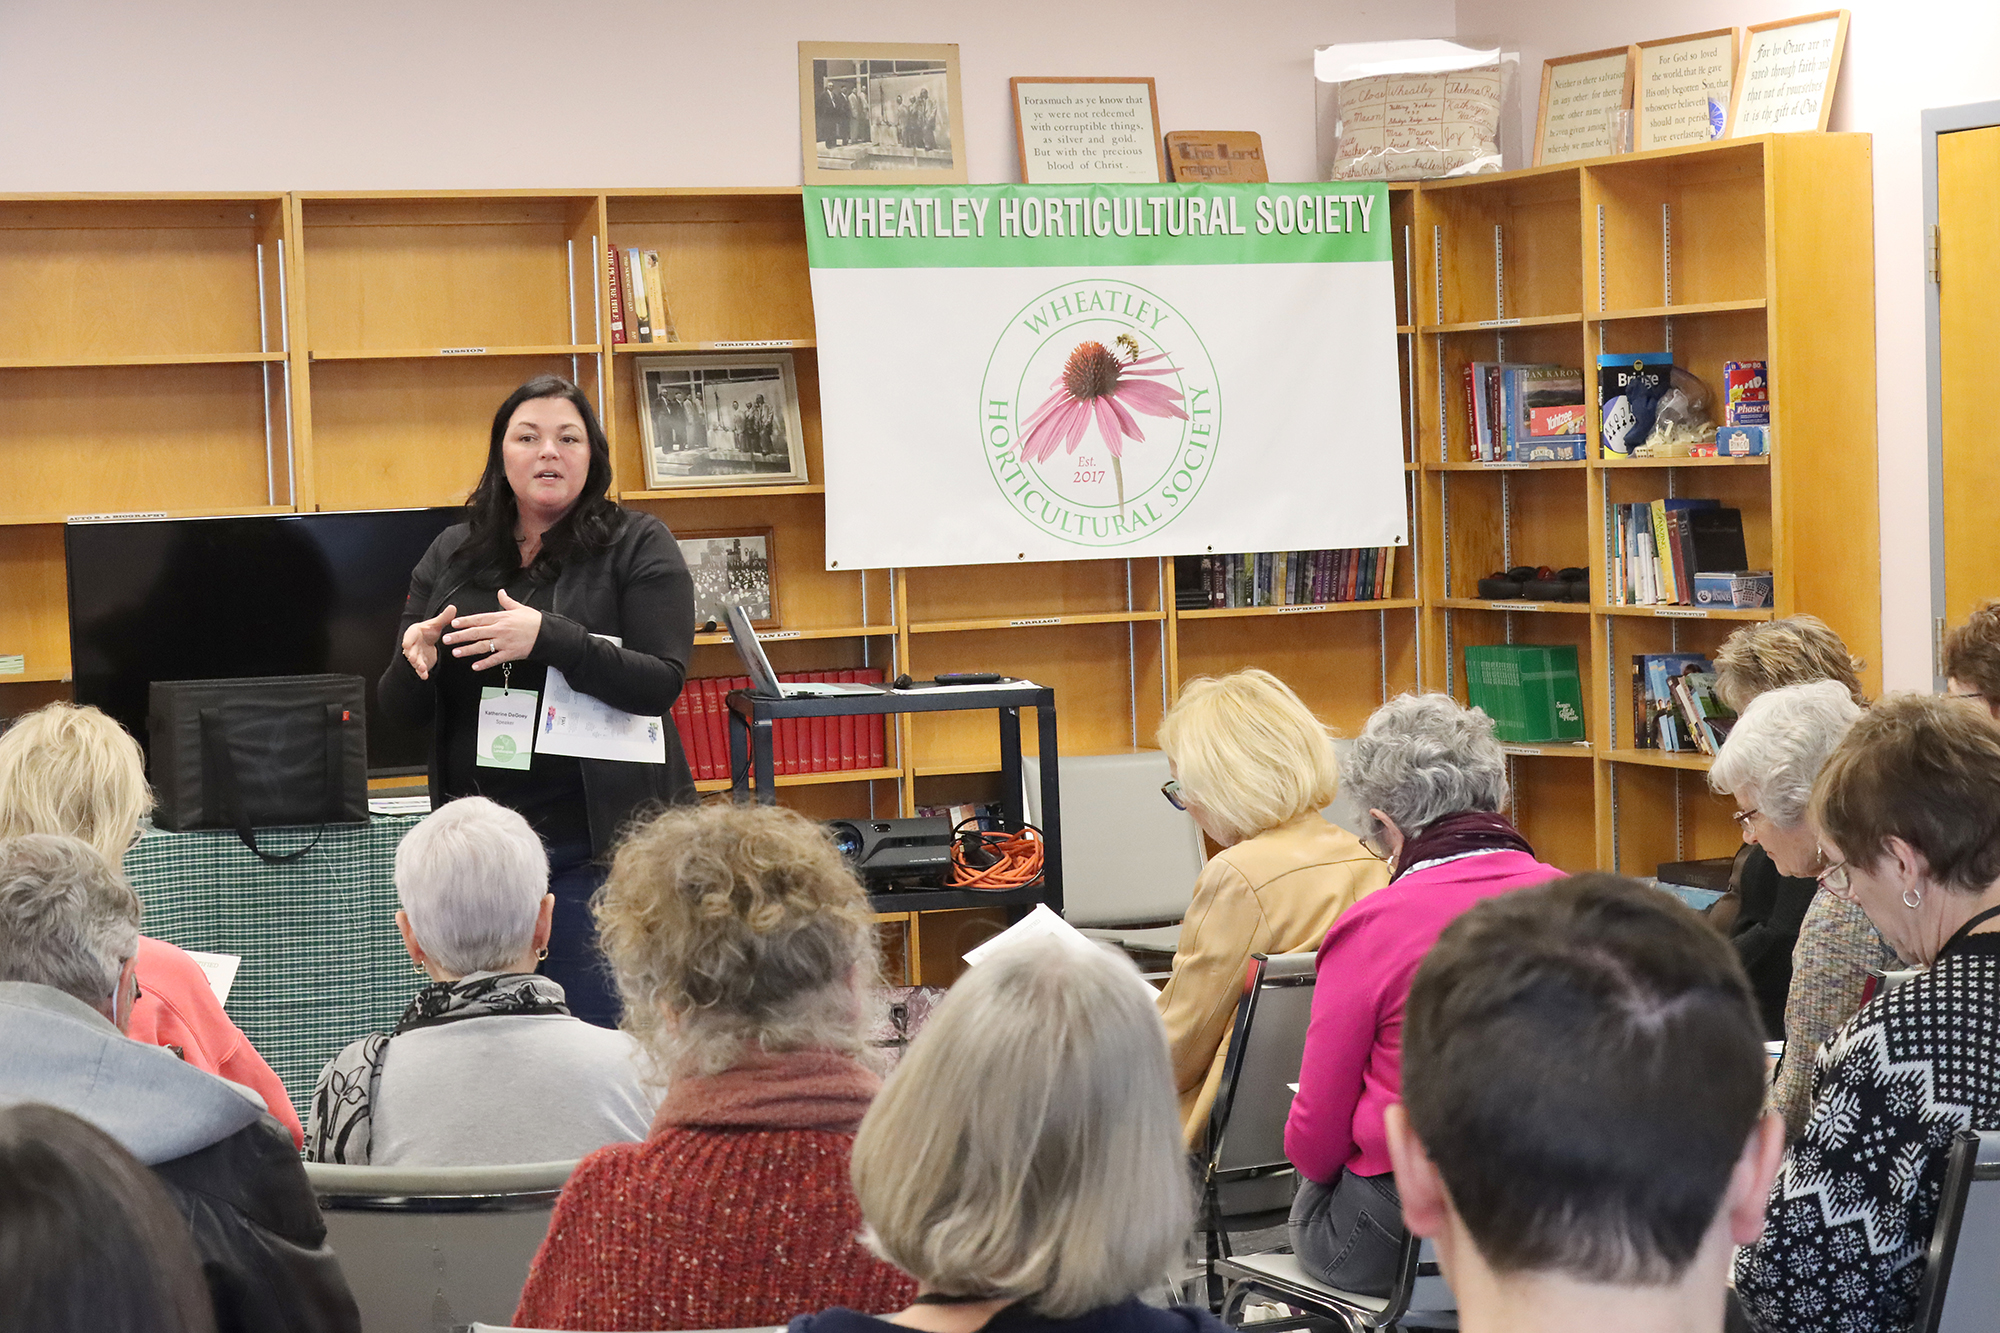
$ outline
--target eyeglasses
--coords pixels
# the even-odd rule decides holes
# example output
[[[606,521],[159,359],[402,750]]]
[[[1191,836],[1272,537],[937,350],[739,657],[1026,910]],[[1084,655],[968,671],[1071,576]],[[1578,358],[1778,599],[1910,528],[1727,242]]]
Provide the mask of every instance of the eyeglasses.
[[[1378,828],[1376,831],[1363,835],[1359,839],[1360,844],[1365,851],[1374,858],[1385,863],[1392,859],[1393,854],[1384,832]]]
[[[1736,812],[1731,816],[1738,825],[1740,830],[1747,833],[1750,827],[1750,821],[1761,814],[1761,809],[1754,808]]]
[[[1846,901],[1853,901],[1852,884],[1848,864],[1843,860],[1827,867],[1817,873],[1816,878],[1819,885]],[[1819,855],[1825,856],[1822,850]]]
[[[1986,694],[1975,691],[1948,691],[1946,697],[1950,698],[1976,701],[1983,705],[1990,706],[1990,700]]]
[[[1163,783],[1160,789],[1162,796],[1177,810],[1185,812],[1187,808],[1181,795],[1181,783],[1175,779]]]

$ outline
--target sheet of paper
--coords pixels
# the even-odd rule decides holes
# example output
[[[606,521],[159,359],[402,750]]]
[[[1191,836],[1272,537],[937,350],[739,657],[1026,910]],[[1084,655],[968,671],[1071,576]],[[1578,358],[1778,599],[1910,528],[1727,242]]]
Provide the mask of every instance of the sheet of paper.
[[[1012,680],[987,684],[918,685],[902,693],[940,693],[1001,690],[1037,690],[1042,688],[1034,682],[1026,680]]]
[[[225,1004],[241,962],[240,956],[187,950],[187,954],[200,966],[219,1004]]]
[[[594,759],[649,763],[665,763],[664,725],[660,716],[642,716],[622,711],[571,687],[557,667],[547,667],[536,740],[537,747],[542,753]]]
[[[1084,952],[1100,952],[1111,948],[1087,937],[1044,904],[1038,904],[1034,910],[1004,931],[964,954],[964,961],[969,965],[975,965],[999,952],[1020,942],[1051,937],[1061,940],[1067,946]],[[1134,969],[1130,974],[1148,997],[1149,1002],[1158,999],[1156,990]]]
[[[368,803],[371,814],[385,816],[428,815],[432,809],[429,794],[415,796],[371,797]]]

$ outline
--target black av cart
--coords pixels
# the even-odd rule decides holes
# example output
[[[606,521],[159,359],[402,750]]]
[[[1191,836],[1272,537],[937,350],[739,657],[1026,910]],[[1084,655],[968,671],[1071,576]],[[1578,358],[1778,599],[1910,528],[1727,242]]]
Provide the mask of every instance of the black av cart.
[[[996,710],[1001,761],[1001,807],[1010,826],[1024,824],[1020,709],[1035,708],[1038,731],[1044,868],[1041,885],[1005,890],[916,887],[870,894],[871,904],[879,912],[929,911],[992,906],[1030,907],[1043,902],[1060,915],[1063,901],[1056,706],[1052,688],[1025,682],[1013,685],[931,687],[868,693],[773,699],[738,690],[728,694],[733,799],[747,800],[753,788],[760,803],[775,803],[773,723],[784,720],[854,716],[885,716],[925,712]]]

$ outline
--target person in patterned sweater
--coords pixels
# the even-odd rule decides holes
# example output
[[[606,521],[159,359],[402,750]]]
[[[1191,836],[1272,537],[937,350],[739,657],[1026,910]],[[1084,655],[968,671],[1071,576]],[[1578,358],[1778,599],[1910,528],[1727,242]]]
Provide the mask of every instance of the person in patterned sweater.
[[[722,804],[670,810],[632,833],[621,846],[593,909],[624,1003],[623,1022],[670,1081],[645,1143],[606,1146],[584,1159],[565,1188],[525,1286],[513,1323],[532,1328],[683,1330],[772,1326],[802,1312],[838,1304],[864,1311],[899,1310],[916,1291],[912,1281],[866,1251],[848,1167],[855,1131],[881,1084],[864,1057],[879,957],[864,889],[819,825],[776,806]]]
[[[1982,709],[1946,698],[1901,694],[1884,699],[1857,722],[1821,772],[1811,811],[1828,864],[1818,877],[1826,890],[1859,904],[1901,958],[1929,969],[1905,985],[1871,1000],[1822,1047],[1815,1070],[1813,1112],[1772,1187],[1766,1231],[1735,1262],[1735,1288],[1750,1322],[1761,1333],[1900,1333],[1913,1317],[1952,1138],[1961,1130],[2000,1128],[2000,731]]]

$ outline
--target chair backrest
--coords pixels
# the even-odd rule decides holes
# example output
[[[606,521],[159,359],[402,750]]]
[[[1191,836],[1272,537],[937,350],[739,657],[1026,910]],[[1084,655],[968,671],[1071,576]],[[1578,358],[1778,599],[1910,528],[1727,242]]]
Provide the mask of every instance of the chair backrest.
[[[1201,832],[1192,819],[1163,799],[1158,788],[1172,776],[1165,755],[1155,749],[1126,754],[1060,757],[1059,766],[1065,919],[1080,927],[1113,927],[1178,923],[1184,916],[1205,859]],[[1029,822],[1041,825],[1039,759],[1023,758]]]
[[[410,1333],[447,1333],[476,1320],[505,1322],[513,1316],[533,1258],[547,1232],[553,1207],[576,1162],[430,1169],[333,1165],[307,1162],[305,1167],[325,1218],[329,1239],[359,1306],[364,1330],[406,1330]]]
[[[1963,1131],[1952,1143],[1940,1202],[1928,1252],[1928,1262],[1919,1292],[1918,1315],[1911,1333],[1985,1333],[2000,1326],[2000,1131]]]
[[[1284,1149],[1284,1131],[1300,1069],[1316,980],[1314,953],[1274,955],[1252,955],[1244,996],[1240,1001],[1208,1129],[1208,1177],[1218,1184],[1256,1179],[1271,1180],[1269,1190],[1235,1189],[1227,1210],[1248,1212],[1285,1206],[1297,1177]]]
[[[1337,759],[1343,775],[1340,791],[1333,803],[1323,809],[1321,813],[1324,819],[1360,837],[1368,831],[1368,819],[1366,810],[1354,796],[1350,795],[1345,782],[1345,763],[1353,742],[1350,738],[1335,738],[1333,742]]]

